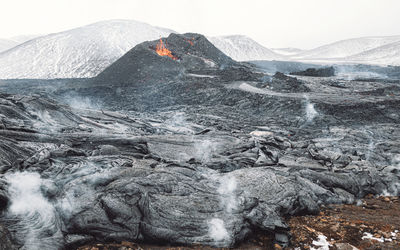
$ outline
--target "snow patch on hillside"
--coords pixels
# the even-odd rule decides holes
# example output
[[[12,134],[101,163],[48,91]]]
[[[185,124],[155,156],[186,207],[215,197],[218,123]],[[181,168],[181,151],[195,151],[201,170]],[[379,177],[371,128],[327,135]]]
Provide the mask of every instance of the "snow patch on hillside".
[[[288,47],[290,48],[272,48],[271,50],[278,54],[290,56],[293,56],[300,53],[306,51],[301,49],[296,48],[292,48]]]
[[[240,35],[234,35],[230,36],[208,37],[206,38],[224,53],[229,56],[233,59],[239,61],[264,60],[278,60],[283,59],[286,57],[279,54],[261,45],[255,41],[248,37]]]
[[[346,61],[351,61],[355,63],[379,64],[382,65],[400,65],[400,41],[382,46],[379,47],[374,49],[363,52],[353,56],[348,57]]]
[[[367,37],[357,38],[339,41],[310,50],[305,51],[294,56],[292,59],[322,59],[339,58],[343,58],[358,54],[363,52],[383,46],[391,43],[400,41],[400,36],[389,36],[387,37]]]
[[[12,40],[8,39],[0,39],[0,53],[7,50],[12,48],[17,45],[18,45],[18,43]]]

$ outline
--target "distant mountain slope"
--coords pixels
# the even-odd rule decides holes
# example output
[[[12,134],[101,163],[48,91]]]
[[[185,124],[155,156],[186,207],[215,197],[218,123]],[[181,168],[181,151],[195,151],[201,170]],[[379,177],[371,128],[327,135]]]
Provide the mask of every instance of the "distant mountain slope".
[[[174,31],[168,29],[156,27],[143,23],[131,20],[110,20],[96,23],[78,28],[58,33],[46,35],[29,41],[0,54],[0,79],[21,78],[58,78],[91,77],[95,76],[101,71],[119,58],[125,53],[136,45],[144,41],[157,39],[162,36],[167,36]]]
[[[211,43],[227,55],[233,59],[239,61],[262,60],[273,60],[282,59],[285,57],[261,45],[255,41],[248,37],[240,35],[233,35],[231,36],[207,37]]]
[[[39,37],[43,35],[32,34],[34,35],[22,35],[11,37],[10,40],[12,40],[20,44],[25,42]]]
[[[319,59],[323,59],[342,58],[347,57],[361,53],[382,46],[395,42],[400,41],[400,36],[387,36],[385,37],[367,37],[357,38],[339,41],[310,50],[308,50],[291,57],[293,59],[313,59],[311,60]]]
[[[9,49],[17,45],[19,44],[15,41],[8,39],[0,39],[0,53]]]
[[[392,43],[383,46],[354,55],[347,58],[345,59],[348,61],[353,61],[359,63],[373,64],[394,65],[399,66],[400,64],[400,41]]]

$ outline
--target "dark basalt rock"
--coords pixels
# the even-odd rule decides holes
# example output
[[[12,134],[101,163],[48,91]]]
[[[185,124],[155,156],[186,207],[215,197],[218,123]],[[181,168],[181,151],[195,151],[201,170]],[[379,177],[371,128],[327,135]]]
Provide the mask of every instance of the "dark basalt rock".
[[[313,131],[313,143],[300,131],[290,139],[276,131],[233,134],[211,130],[204,134],[205,127],[199,127],[191,135],[167,132],[170,125],[165,122],[165,129],[150,133],[152,125],[142,118],[121,115],[117,113],[86,110],[74,110],[50,100],[10,96],[2,96],[0,110],[7,110],[8,116],[1,116],[2,123],[15,125],[12,130],[5,128],[0,130],[1,146],[15,149],[0,155],[2,161],[13,166],[5,170],[1,183],[3,210],[0,220],[10,231],[17,245],[63,248],[77,246],[88,242],[131,241],[153,241],[186,244],[200,243],[216,246],[232,246],[241,241],[253,230],[277,231],[277,242],[287,244],[285,216],[300,214],[314,214],[318,212],[318,204],[337,203],[350,203],[368,193],[397,192],[398,174],[368,165],[369,161],[361,160],[353,150],[337,152],[336,143],[317,139]],[[20,201],[23,184],[15,185],[15,178],[21,183],[38,183],[30,188],[39,190],[32,193],[43,205],[30,207],[26,210],[13,210],[12,205]],[[353,148],[354,138],[347,138],[349,132],[338,131],[342,148]],[[376,146],[375,153],[368,157],[377,163],[386,161],[381,156],[388,153],[387,149]],[[369,140],[358,138],[360,147]],[[23,126],[27,131],[14,130],[15,126]],[[25,238],[28,232],[35,239]],[[40,114],[39,110],[46,110],[46,115]],[[232,123],[227,118],[224,123]]]
[[[322,68],[317,69],[315,68],[309,68],[304,71],[289,73],[292,75],[306,76],[319,77],[330,77],[335,75],[335,71],[334,67],[330,66],[332,67]]]
[[[279,80],[283,80],[288,81],[286,80],[290,81],[294,81],[298,79],[285,75],[285,74],[280,72],[276,72],[273,77]]]
[[[0,225],[0,250],[15,250],[20,249],[15,245],[13,244],[10,233],[9,232],[6,227],[5,227],[2,225]]]
[[[297,78],[288,76],[280,72],[276,72],[273,76],[274,81],[272,81],[267,85],[273,88],[274,90],[284,92],[309,92],[310,90],[308,87],[303,84],[303,82],[299,81]]]

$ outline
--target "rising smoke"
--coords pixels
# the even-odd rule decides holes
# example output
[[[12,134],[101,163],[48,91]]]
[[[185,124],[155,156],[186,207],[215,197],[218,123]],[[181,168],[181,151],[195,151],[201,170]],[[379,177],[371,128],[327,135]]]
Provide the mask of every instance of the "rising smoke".
[[[80,109],[89,109],[100,110],[103,106],[101,102],[92,98],[80,96],[80,95],[74,92],[70,92],[62,98],[62,101],[66,104],[73,108]]]
[[[22,172],[6,175],[9,186],[9,192],[11,199],[11,204],[7,211],[6,220],[15,221],[9,227],[9,231],[14,231],[17,239],[23,245],[23,249],[31,250],[42,249],[59,249],[63,244],[63,236],[60,229],[60,224],[56,216],[54,206],[43,196],[42,187],[46,185],[45,181],[41,179],[40,175],[36,173]]]
[[[230,238],[228,233],[225,227],[224,222],[223,220],[217,218],[213,218],[208,222],[209,228],[209,234],[212,239],[216,242],[223,241]]]
[[[217,190],[220,197],[220,206],[224,211],[220,218],[214,218],[208,222],[209,230],[209,234],[212,239],[217,243],[222,241],[227,242],[231,242],[231,237],[229,234],[228,230],[225,225],[225,222],[231,221],[235,210],[238,208],[238,199],[236,193],[237,187],[237,183],[236,179],[233,175],[231,176],[224,176],[219,179],[219,186]]]
[[[221,197],[221,206],[225,208],[225,211],[229,214],[231,214],[236,208],[237,210],[238,203],[235,191],[236,191],[237,187],[237,182],[235,177],[233,176],[226,176],[221,179],[221,183],[218,189],[219,190],[217,190]]]
[[[196,140],[194,147],[194,158],[198,160],[203,163],[205,163],[210,162],[213,156],[217,150],[219,146],[219,143],[208,139],[205,140],[197,141]]]
[[[304,95],[304,100],[305,98],[304,105],[305,116],[303,121],[305,120],[304,124],[301,126],[304,126],[309,123],[311,123],[314,119],[316,117],[319,115],[318,111],[315,109],[314,104],[310,102],[309,97],[306,95]]]

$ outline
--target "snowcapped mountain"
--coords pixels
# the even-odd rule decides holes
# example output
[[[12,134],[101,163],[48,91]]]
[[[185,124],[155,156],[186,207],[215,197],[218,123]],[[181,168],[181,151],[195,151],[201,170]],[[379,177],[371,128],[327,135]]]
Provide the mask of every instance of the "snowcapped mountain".
[[[0,79],[21,78],[60,78],[91,77],[95,76],[105,68],[122,56],[126,52],[141,42],[167,36],[174,31],[131,20],[112,20],[108,21],[104,21],[62,32],[39,37],[26,42],[0,54]]]
[[[17,36],[7,39],[0,39],[0,53],[7,50],[12,48],[18,45],[34,38],[38,37],[40,35],[20,35],[22,36]]]
[[[18,43],[19,44],[21,44],[27,41],[31,40],[40,36],[42,35],[18,35],[20,36],[15,36],[10,38],[10,40],[12,40]]]
[[[304,52],[304,50],[296,48],[292,48],[288,47],[290,48],[272,48],[270,49],[276,53],[283,55],[292,56],[298,54],[302,52]]]
[[[15,40],[5,39],[0,39],[0,52],[6,51],[7,50],[19,44],[17,43],[19,42],[13,41]]]
[[[295,55],[290,58],[292,59],[301,60],[305,59],[306,60],[331,59],[336,58],[343,58],[358,54],[369,50],[395,42],[400,41],[400,36],[387,36],[385,37],[367,37],[357,38],[339,41],[310,50],[305,51],[301,53]]]
[[[392,43],[386,45],[363,52],[346,58],[346,61],[350,61],[355,63],[368,64],[394,65],[399,66],[400,64],[400,41]]]
[[[248,37],[240,35],[234,35],[230,36],[210,37],[206,38],[224,53],[229,56],[233,59],[239,61],[262,60],[276,60],[282,59],[285,57],[269,49],[264,47],[255,41]]]

